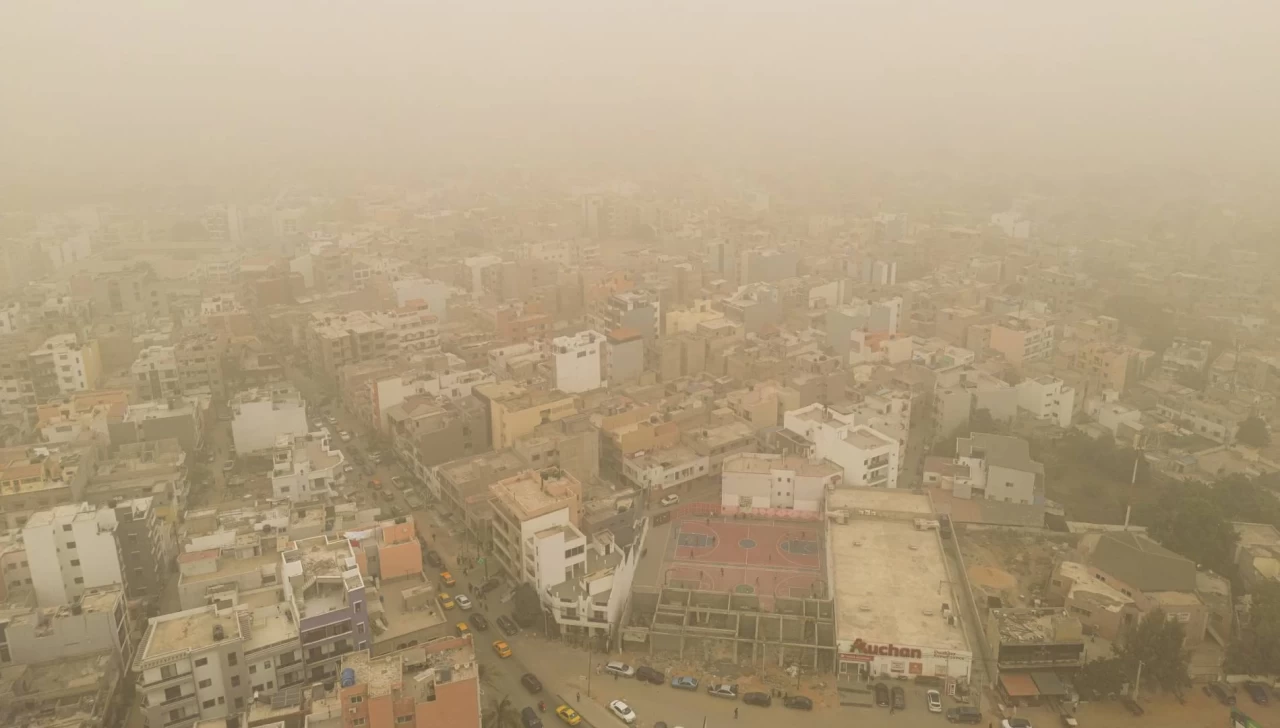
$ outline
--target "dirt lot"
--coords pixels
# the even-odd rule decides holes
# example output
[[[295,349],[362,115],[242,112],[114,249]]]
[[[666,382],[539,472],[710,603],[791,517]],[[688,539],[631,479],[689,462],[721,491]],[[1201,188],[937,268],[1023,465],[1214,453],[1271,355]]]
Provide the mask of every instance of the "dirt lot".
[[[968,529],[960,542],[969,577],[977,599],[987,596],[999,597],[1005,606],[1032,606],[1034,599],[1042,597],[1054,566],[1074,545],[1076,537],[1067,535],[1031,534],[1005,530],[978,530]]]

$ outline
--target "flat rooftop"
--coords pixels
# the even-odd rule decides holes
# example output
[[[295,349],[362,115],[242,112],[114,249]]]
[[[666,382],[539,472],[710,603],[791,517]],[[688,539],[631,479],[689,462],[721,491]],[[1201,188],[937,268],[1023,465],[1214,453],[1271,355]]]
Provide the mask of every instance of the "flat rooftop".
[[[815,461],[807,458],[795,456],[784,456],[756,453],[741,453],[726,457],[723,463],[723,472],[767,474],[775,470],[793,471],[799,476],[822,477],[842,472],[841,468],[830,461],[822,460]]]
[[[890,447],[894,448],[898,447],[898,443],[893,439],[867,427],[861,426],[849,431],[844,438],[847,443],[863,450],[870,450],[878,448]]]
[[[852,510],[861,509],[910,514],[917,514],[923,517],[929,517],[934,514],[928,497],[904,490],[881,488],[837,488],[828,495],[828,510],[847,509]]]
[[[491,493],[510,510],[523,520],[572,503],[575,493],[580,497],[581,487],[577,480],[564,471],[553,475],[545,471],[527,471],[494,483],[490,487]]]
[[[864,639],[907,646],[967,651],[969,647],[959,626],[950,625],[940,610],[943,604],[958,606],[937,534],[933,529],[917,530],[911,521],[855,518],[844,524],[832,520],[829,524],[829,537],[834,560],[833,567],[840,639]]]
[[[380,632],[374,628],[374,643],[391,641],[428,629],[456,621],[466,621],[467,613],[459,610],[449,614],[443,612],[436,597],[437,589],[424,574],[420,573],[381,582],[378,589],[381,600],[381,616],[386,628]],[[410,595],[425,595],[424,606],[415,609],[407,605],[406,592]],[[378,615],[375,610],[370,616]]]
[[[152,620],[148,638],[139,653],[139,660],[147,660],[177,652],[206,649],[217,643],[213,634],[215,626],[221,626],[224,636],[222,641],[241,638],[238,621],[232,611],[219,616],[210,606],[158,617]]]
[[[244,641],[244,651],[247,653],[292,640],[296,640],[299,634],[297,626],[286,603],[278,603],[269,607],[257,609],[252,612],[251,635]]]

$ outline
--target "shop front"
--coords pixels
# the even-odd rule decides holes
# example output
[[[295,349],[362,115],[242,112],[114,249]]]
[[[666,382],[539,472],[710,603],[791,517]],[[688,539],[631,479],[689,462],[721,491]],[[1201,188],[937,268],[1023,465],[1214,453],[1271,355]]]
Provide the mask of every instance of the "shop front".
[[[876,642],[856,638],[852,640],[839,640],[837,644],[839,655],[838,673],[840,678],[845,680],[899,678],[904,679],[924,677],[950,679],[967,683],[972,665],[972,653],[968,651]]]

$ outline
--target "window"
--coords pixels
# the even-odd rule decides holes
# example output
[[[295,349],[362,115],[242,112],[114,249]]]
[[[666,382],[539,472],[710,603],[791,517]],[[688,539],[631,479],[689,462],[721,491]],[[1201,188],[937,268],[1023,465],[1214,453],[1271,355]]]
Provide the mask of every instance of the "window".
[[[66,548],[71,549],[75,549],[76,547],[76,542],[72,541],[71,542],[67,542],[66,547]]]
[[[212,679],[205,679],[198,682],[198,687],[204,689],[202,688],[207,688],[211,687],[212,683]]]
[[[75,584],[82,584],[85,582],[84,581],[83,577],[77,577],[73,580]]]
[[[212,699],[203,702],[202,705],[203,708],[213,708],[215,705],[215,701]]]
[[[366,723],[366,719],[362,718],[354,719],[352,724],[357,728],[363,727]]]
[[[363,702],[363,696],[357,696],[359,695],[351,697],[349,702],[354,705],[358,704]]]
[[[74,559],[70,561],[70,565],[73,566],[79,566],[80,564],[80,560],[76,559]]]
[[[407,715],[405,716],[396,716],[396,724],[405,724],[410,723],[414,721],[414,715]]]
[[[240,684],[240,676],[232,676],[230,685],[233,687],[238,687]]]
[[[249,674],[255,674],[257,670],[257,666],[255,665],[250,665],[248,670]]]
[[[72,530],[72,526],[69,524],[65,524],[62,526],[62,530],[66,532],[70,532]]]
[[[263,668],[266,669],[270,668],[272,664],[270,660],[268,660],[263,663]]]
[[[227,655],[227,662],[229,666],[234,666],[238,664],[238,659],[236,653],[231,653]]]
[[[244,700],[242,697],[237,697],[234,704],[236,709],[242,709]]]
[[[207,665],[208,659],[203,657],[195,660],[193,665],[196,667],[201,667]]]

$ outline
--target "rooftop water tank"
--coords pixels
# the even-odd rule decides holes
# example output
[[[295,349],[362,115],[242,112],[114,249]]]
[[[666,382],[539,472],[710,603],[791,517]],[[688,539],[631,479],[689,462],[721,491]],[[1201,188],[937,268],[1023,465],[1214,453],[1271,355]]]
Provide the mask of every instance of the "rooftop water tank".
[[[353,668],[346,668],[342,670],[341,677],[341,686],[345,688],[353,686],[355,683],[355,672]]]

